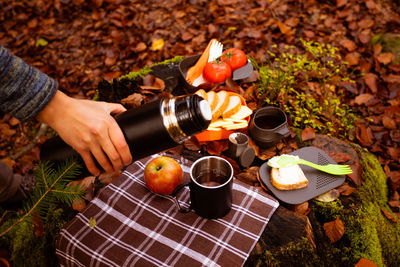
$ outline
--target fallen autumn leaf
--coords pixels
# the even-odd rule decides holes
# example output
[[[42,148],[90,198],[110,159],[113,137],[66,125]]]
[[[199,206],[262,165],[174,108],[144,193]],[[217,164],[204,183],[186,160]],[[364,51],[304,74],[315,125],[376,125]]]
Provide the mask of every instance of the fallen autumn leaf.
[[[336,220],[329,222],[325,223],[323,227],[325,231],[325,233],[331,242],[332,243],[334,243],[338,241],[342,238],[343,235],[345,230],[344,225],[341,219],[339,218],[336,219]]]

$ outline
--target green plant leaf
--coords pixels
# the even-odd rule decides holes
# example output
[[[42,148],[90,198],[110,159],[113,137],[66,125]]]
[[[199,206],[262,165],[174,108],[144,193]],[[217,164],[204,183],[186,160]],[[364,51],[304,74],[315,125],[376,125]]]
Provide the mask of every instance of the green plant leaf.
[[[267,63],[261,66],[254,64],[255,68],[258,69],[259,75],[257,96],[261,101],[279,106],[287,113],[293,123],[292,126],[301,128],[303,129],[309,127],[316,129],[318,134],[332,134],[342,137],[347,137],[353,128],[357,117],[341,99],[343,92],[337,86],[338,81],[353,81],[350,76],[353,74],[341,58],[338,49],[328,44],[301,40],[303,47],[303,51],[299,48],[291,46],[284,46],[284,48],[272,45],[271,50],[267,52],[268,56]],[[309,83],[317,84],[317,86],[310,88]]]

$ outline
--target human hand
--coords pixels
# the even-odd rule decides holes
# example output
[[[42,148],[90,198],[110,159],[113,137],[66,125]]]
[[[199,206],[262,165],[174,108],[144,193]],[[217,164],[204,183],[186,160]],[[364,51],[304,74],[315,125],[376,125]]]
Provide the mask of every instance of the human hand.
[[[98,175],[100,172],[95,163],[93,156],[107,173],[121,170],[125,166],[131,163],[132,157],[124,136],[118,124],[110,114],[116,114],[127,111],[122,105],[118,104],[77,99],[69,97],[58,90],[53,98],[39,114],[37,118],[41,121],[46,123],[56,131],[62,139],[79,153],[84,161],[87,168],[93,175]]]

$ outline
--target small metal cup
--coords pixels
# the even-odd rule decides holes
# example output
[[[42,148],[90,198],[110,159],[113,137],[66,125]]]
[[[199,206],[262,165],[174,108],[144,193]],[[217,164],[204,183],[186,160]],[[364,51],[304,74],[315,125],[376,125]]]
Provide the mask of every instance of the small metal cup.
[[[255,152],[253,148],[249,146],[248,145],[249,137],[245,134],[238,132],[234,133],[232,133],[229,137],[229,141],[228,156],[232,158],[233,159],[238,161],[242,167],[249,167],[254,160],[255,156]]]
[[[225,216],[230,211],[232,203],[233,170],[231,164],[226,160],[220,157],[212,156],[208,156],[198,159],[192,166],[190,172],[191,181],[189,186],[190,190],[191,208],[200,216],[211,219],[219,218]]]
[[[192,210],[199,216],[209,219],[215,219],[223,217],[231,210],[232,202],[233,172],[233,167],[228,161],[223,158],[215,156],[206,156],[195,161],[191,167],[190,172],[190,182],[188,183],[182,184],[175,189],[172,196],[180,212],[185,213]],[[177,193],[185,186],[189,186],[191,204],[189,209],[182,208],[176,198]]]
[[[245,149],[247,148],[249,139],[247,135],[239,132],[237,132],[229,135],[229,142],[228,155],[232,158],[236,159],[240,157]]]

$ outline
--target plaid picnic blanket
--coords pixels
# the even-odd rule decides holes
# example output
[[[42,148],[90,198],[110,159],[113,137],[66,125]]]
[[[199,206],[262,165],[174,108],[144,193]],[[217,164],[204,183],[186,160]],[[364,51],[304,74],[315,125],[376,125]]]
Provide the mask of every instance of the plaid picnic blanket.
[[[103,189],[97,197],[60,232],[56,245],[56,252],[61,266],[231,266],[242,266],[261,235],[274,211],[278,206],[278,202],[262,191],[241,182],[235,179],[233,186],[233,200],[232,209],[225,217],[214,220],[205,219],[192,212],[184,214],[179,212],[170,198],[157,195],[152,193],[146,188],[143,177],[143,169],[151,159],[159,155],[157,154],[131,164],[114,182]],[[190,197],[187,187],[178,194],[179,202],[182,207],[189,207]],[[182,158],[178,160],[184,171],[185,179],[189,179],[189,173],[191,162]]]

